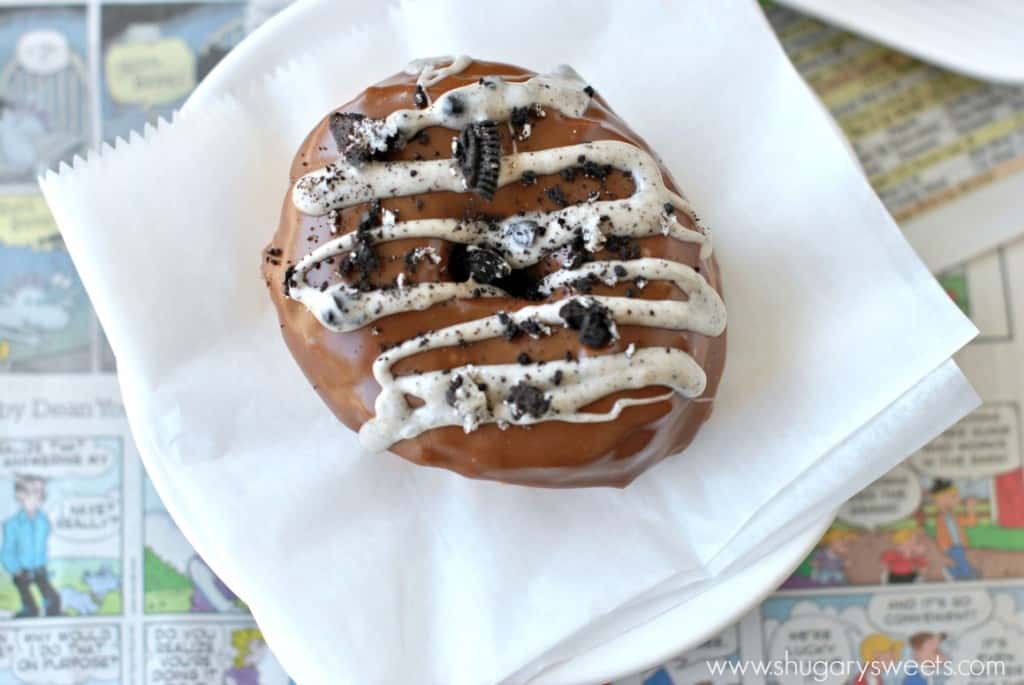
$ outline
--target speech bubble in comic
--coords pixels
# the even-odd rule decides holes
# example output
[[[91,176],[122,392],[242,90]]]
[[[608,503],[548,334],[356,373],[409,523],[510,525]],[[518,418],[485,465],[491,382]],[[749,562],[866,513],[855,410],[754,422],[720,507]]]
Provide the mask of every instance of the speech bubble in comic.
[[[0,194],[0,244],[12,247],[29,247],[39,250],[49,250],[60,244],[56,225],[43,197],[35,193]]]
[[[846,502],[841,508],[838,514],[839,519],[852,525],[870,529],[899,521],[912,515],[922,503],[922,491],[919,480],[915,473],[904,465],[899,465]]]
[[[956,638],[949,656],[963,667],[948,680],[949,685],[968,685],[979,682],[994,685],[1016,685],[1024,681],[1024,657],[1019,649],[1024,643],[1024,626],[1014,624],[998,620],[993,620],[976,629]],[[962,669],[967,673],[959,673]]]
[[[682,660],[688,663],[723,658],[737,653],[739,649],[738,638],[738,627],[734,625],[729,628],[719,635],[707,641],[683,655]]]
[[[83,682],[116,680],[120,678],[121,665],[118,628],[113,626],[40,627],[24,628],[15,630],[15,648],[11,658],[11,670],[21,682],[42,685],[76,685]]]
[[[119,464],[120,454],[120,442],[115,438],[59,437],[55,438],[10,438],[0,439],[0,478],[10,478],[16,475],[30,475],[46,478],[80,478],[100,476]]]
[[[910,635],[920,632],[958,634],[982,624],[991,616],[993,607],[990,595],[984,589],[964,589],[954,586],[930,592],[875,593],[869,601],[867,611],[869,619],[881,632],[902,635]]]
[[[792,662],[797,665],[788,673],[781,674],[778,681],[783,685],[806,685],[810,683],[841,683],[845,680],[841,667],[854,658],[847,627],[835,617],[823,614],[795,616],[779,625],[772,635],[768,647],[770,660],[774,662]]]
[[[911,457],[912,465],[922,473],[940,478],[961,479],[990,477],[1019,468],[1022,464],[1020,444],[1019,419],[1016,404],[988,404],[974,411]]]
[[[183,625],[163,624],[146,626],[146,682],[164,685],[203,685],[207,683],[221,683],[230,664],[225,627],[194,624]]]
[[[40,76],[52,75],[65,69],[70,64],[70,51],[66,36],[54,30],[33,30],[25,33],[20,37],[15,47],[15,56],[18,64],[29,74]]]
[[[110,97],[117,103],[150,106],[176,103],[195,88],[196,57],[189,45],[181,38],[157,38],[150,40],[134,40],[117,42],[108,50],[105,60],[105,70]]]
[[[55,534],[68,540],[85,541],[101,540],[119,533],[121,522],[121,501],[117,491],[104,495],[67,497],[51,509],[51,520]]]

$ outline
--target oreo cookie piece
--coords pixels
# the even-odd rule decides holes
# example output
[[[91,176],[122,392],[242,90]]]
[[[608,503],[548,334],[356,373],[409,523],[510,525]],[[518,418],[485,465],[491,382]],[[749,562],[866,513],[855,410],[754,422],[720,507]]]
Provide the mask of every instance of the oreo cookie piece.
[[[572,299],[560,308],[559,314],[570,329],[579,331],[579,338],[581,343],[589,347],[598,348],[608,345],[616,336],[614,322],[608,309],[596,301],[585,303],[578,299]]]
[[[330,117],[329,128],[340,153],[350,165],[359,166],[368,161],[380,159],[393,148],[398,139],[398,132],[389,128],[384,120],[371,119],[362,114],[350,112],[336,112]]]
[[[465,267],[472,279],[481,284],[489,284],[510,274],[511,268],[501,255],[494,251],[469,245],[465,254]]]
[[[500,171],[501,155],[500,133],[495,122],[490,120],[470,124],[464,128],[454,145],[454,157],[465,180],[468,189],[473,190],[486,199],[492,199],[496,191]]]
[[[511,388],[504,402],[511,407],[513,418],[518,420],[527,415],[537,419],[543,416],[550,410],[551,401],[541,388],[521,382]]]

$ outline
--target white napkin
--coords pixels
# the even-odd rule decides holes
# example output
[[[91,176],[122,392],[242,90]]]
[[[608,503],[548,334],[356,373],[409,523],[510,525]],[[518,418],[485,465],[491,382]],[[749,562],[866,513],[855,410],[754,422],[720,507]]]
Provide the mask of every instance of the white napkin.
[[[872,445],[921,444],[975,406],[976,398],[948,358],[976,333],[906,245],[810,93],[792,70],[754,3],[519,2],[489,7],[466,3],[412,5],[347,32],[341,3],[320,0],[309,30],[314,51],[238,95],[194,107],[176,121],[42,180],[44,190],[118,358],[124,399],[141,453],[167,507],[200,553],[251,607],[275,651],[298,683],[493,683],[509,677],[517,683],[667,609],[740,561],[747,563],[907,455],[871,453]],[[685,455],[665,461],[625,490],[549,491],[470,481],[440,470],[415,467],[394,456],[361,454],[355,436],[335,420],[306,383],[284,345],[257,267],[261,250],[275,229],[292,154],[322,114],[417,55],[463,52],[544,69],[569,60],[660,153],[715,234],[730,315],[729,358],[713,417]],[[325,46],[312,39],[330,31],[335,37]]]

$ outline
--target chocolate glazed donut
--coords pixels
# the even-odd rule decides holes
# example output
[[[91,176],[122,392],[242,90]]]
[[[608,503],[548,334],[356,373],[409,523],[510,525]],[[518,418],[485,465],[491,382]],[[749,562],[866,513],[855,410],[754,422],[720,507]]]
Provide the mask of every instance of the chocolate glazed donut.
[[[288,346],[318,394],[370,451],[389,450],[415,463],[446,468],[470,477],[547,487],[624,486],[660,459],[685,449],[708,417],[724,365],[726,315],[709,233],[648,146],[611,111],[600,95],[567,66],[541,76],[513,66],[461,58],[414,61],[407,70],[372,87],[322,120],[306,139],[294,161],[279,228],[263,255],[263,273]]]

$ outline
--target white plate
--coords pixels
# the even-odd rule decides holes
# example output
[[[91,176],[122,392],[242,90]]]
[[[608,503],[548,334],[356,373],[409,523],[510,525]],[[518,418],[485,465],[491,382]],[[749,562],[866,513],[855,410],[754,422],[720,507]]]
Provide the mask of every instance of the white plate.
[[[954,0],[777,0],[782,4],[867,37],[924,60],[980,79],[1010,83],[1024,83],[1024,61],[1021,47],[1024,43],[1024,3],[1007,0],[974,0],[970,2]]]
[[[549,670],[533,682],[550,685],[584,685],[611,680],[656,666],[712,637],[739,618],[781,584],[812,548],[830,524],[833,517],[829,516],[796,533],[791,540],[757,562],[730,575],[720,577],[702,593],[643,625],[629,629],[604,645]],[[185,108],[194,109],[222,95],[237,91],[301,52],[310,43],[327,37],[341,27],[373,20],[387,11],[387,3],[352,3],[339,0],[302,0],[263,25],[237,47],[209,74],[192,95]]]

